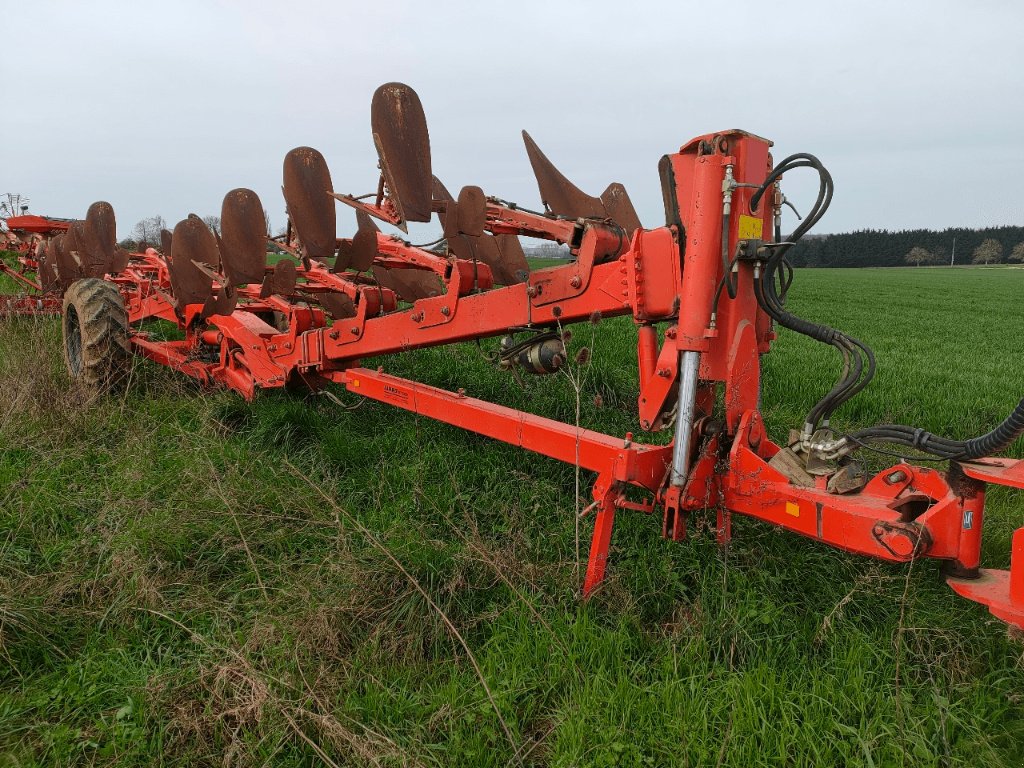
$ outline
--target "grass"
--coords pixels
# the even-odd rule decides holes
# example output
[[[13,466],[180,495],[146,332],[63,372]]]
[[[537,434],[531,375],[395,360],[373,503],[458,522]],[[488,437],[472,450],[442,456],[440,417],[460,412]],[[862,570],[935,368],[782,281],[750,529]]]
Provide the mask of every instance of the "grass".
[[[579,603],[573,468],[380,405],[340,395],[353,409],[273,391],[248,404],[225,392],[204,393],[165,369],[140,363],[126,395],[87,406],[61,370],[58,322],[22,320],[0,326],[0,765],[259,765],[588,766],[1019,765],[1024,759],[1024,660],[1021,647],[983,608],[953,596],[930,563],[896,567],[850,556],[751,520],[735,520],[735,541],[723,552],[705,532],[680,545],[661,540],[657,521],[623,513],[616,527],[610,581],[595,600]],[[875,384],[841,412],[846,425],[895,419],[963,438],[1005,416],[1020,396],[1022,270],[801,270],[791,300],[797,312],[838,325],[875,346],[881,366]],[[561,419],[574,419],[574,391],[565,376],[517,381],[486,364],[473,344],[412,353],[380,361],[390,371]],[[628,320],[576,327],[573,345],[592,347],[581,403],[583,424],[619,434],[636,428],[634,332]],[[766,361],[764,400],[772,436],[781,440],[835,376],[837,365],[828,350],[785,331]],[[989,565],[1006,567],[1010,531],[1024,523],[1020,498],[996,488],[990,495],[985,555]]]

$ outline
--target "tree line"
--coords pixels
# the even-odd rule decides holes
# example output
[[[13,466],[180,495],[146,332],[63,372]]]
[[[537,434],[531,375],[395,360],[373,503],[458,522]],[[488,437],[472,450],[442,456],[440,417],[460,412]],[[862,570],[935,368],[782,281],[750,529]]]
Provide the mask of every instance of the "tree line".
[[[143,219],[136,223],[130,236],[121,240],[118,244],[127,251],[143,250],[147,247],[159,246],[161,242],[161,231],[168,228],[167,221],[160,215],[155,215]],[[214,215],[202,216],[203,222],[218,236],[221,232],[221,220],[219,216]],[[269,214],[264,208],[264,218],[268,237],[271,232],[271,223]]]
[[[807,235],[789,251],[789,259],[796,267],[848,267],[926,265],[972,264],[1024,263],[1024,227],[1004,226],[984,229],[951,228],[940,231],[922,229],[895,231],[869,229],[846,233],[823,235]],[[130,250],[160,243],[160,231],[168,226],[162,216],[157,215],[138,221],[130,237],[121,241],[121,246]],[[546,243],[526,251],[530,256],[560,258],[568,257],[566,248],[553,243]],[[202,219],[215,232],[220,232],[220,219],[216,216],[206,216]],[[264,211],[268,232],[271,231],[269,215]]]
[[[806,236],[789,251],[789,257],[794,266],[825,267],[897,266],[931,264],[965,264],[1024,263],[1024,227],[1006,226],[980,229],[952,228],[940,231],[922,229],[897,231],[879,230],[862,230],[849,233]]]

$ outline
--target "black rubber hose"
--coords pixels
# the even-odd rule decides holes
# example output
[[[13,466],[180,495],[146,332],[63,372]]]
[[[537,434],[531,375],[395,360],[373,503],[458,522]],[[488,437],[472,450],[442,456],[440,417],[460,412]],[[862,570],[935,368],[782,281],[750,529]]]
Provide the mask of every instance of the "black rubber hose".
[[[1004,450],[1024,433],[1024,399],[1022,399],[1011,414],[1000,424],[988,433],[968,440],[966,442],[965,458],[971,459],[989,455]]]
[[[875,372],[874,355],[868,347],[858,340],[829,327],[804,320],[786,311],[783,304],[793,278],[792,268],[785,256],[790,246],[786,245],[775,250],[765,266],[765,271],[759,284],[755,284],[755,294],[759,303],[772,318],[781,325],[837,348],[844,358],[843,372],[835,386],[816,405],[808,415],[807,422],[816,428],[821,421],[827,421],[832,412],[866,386]],[[751,200],[754,206],[782,174],[796,168],[812,167],[818,172],[820,180],[818,196],[809,214],[787,240],[793,244],[821,219],[831,203],[833,188],[831,176],[821,163],[812,155],[801,153],[786,158],[769,175]]]
[[[981,458],[1004,450],[1024,434],[1024,399],[1022,399],[1008,417],[993,429],[985,434],[963,441],[950,440],[918,428],[901,425],[881,425],[860,430],[849,435],[852,440],[859,443],[874,441],[906,445],[930,454],[954,460],[969,460]]]
[[[759,279],[754,281],[755,296],[759,304],[773,320],[785,327],[837,348],[844,357],[843,371],[838,382],[815,406],[808,415],[807,422],[816,428],[821,421],[827,422],[834,410],[865,388],[874,375],[876,363],[873,352],[866,344],[835,329],[800,318],[785,310],[783,304],[793,278],[792,268],[785,256],[791,245],[785,245],[774,250]],[[950,440],[921,429],[903,425],[881,425],[857,431],[847,436],[851,441],[861,444],[874,441],[901,444],[949,460],[972,460],[1004,450],[1024,434],[1024,398],[1010,415],[991,431],[965,441]],[[809,214],[786,240],[795,244],[826,212],[831,202],[833,186],[832,177],[816,157],[806,153],[798,153],[786,158],[776,166],[752,198],[751,203],[756,208],[764,194],[781,175],[796,168],[813,167],[820,176],[819,194]]]

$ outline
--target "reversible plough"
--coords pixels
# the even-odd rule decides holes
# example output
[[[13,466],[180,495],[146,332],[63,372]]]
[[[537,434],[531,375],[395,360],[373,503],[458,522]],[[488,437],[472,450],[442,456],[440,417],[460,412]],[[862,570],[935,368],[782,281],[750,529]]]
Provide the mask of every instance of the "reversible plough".
[[[357,394],[525,448],[597,473],[589,512],[595,520],[583,592],[591,595],[605,576],[614,519],[620,509],[661,514],[663,536],[681,541],[691,512],[716,508],[718,538],[729,540],[731,514],[746,514],[853,553],[896,562],[937,558],[952,589],[1014,626],[1024,627],[1024,527],[1014,533],[1010,570],[979,568],[987,484],[1024,488],[1024,462],[990,457],[1024,433],[1024,402],[995,430],[972,440],[954,441],[903,425],[884,425],[841,435],[828,426],[834,411],[868,383],[876,366],[870,349],[856,338],[795,316],[783,304],[793,275],[785,254],[822,217],[832,197],[832,177],[813,155],[797,154],[773,164],[769,141],[738,129],[696,137],[659,162],[667,225],[644,229],[622,185],[613,184],[595,198],[570,183],[523,132],[545,210],[531,211],[467,185],[454,197],[432,173],[427,127],[420,101],[412,88],[392,82],[375,91],[370,118],[381,173],[376,192],[357,196],[336,193],[323,155],[307,146],[291,150],[284,160],[283,189],[289,216],[288,235],[268,242],[262,202],[252,190],[235,189],[224,198],[219,234],[193,215],[163,233],[162,248],[129,254],[117,248],[113,209],[99,202],[62,234],[51,233],[38,249],[38,287],[44,297],[62,296],[66,361],[72,377],[99,391],[119,381],[132,352],[251,399],[257,390],[301,383],[317,389],[334,382]],[[601,434],[360,366],[360,360],[430,346],[501,336],[501,364],[544,375],[565,365],[564,324],[629,315],[637,326],[639,428],[647,432],[674,430],[670,445],[643,444],[632,437]],[[760,356],[768,352],[779,325],[834,346],[843,357],[842,376],[783,446],[769,440],[759,408]],[[803,167],[815,171],[821,184],[813,208],[789,237],[781,234],[782,175]],[[856,452],[872,443],[887,443],[947,462],[943,472],[903,460],[869,477]],[[522,236],[568,245],[571,263],[531,270],[519,241]],[[407,222],[428,222],[436,213],[443,227],[443,239],[421,247],[379,230],[375,220],[407,230]],[[354,209],[358,227],[352,238],[336,236],[336,201]],[[169,341],[144,330],[153,318],[175,324],[180,337]],[[282,256],[268,264],[268,243]]]

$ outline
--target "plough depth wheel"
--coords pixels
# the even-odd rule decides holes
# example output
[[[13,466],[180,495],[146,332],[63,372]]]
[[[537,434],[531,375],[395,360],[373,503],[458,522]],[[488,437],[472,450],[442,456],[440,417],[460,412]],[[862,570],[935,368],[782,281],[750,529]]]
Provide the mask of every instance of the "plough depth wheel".
[[[63,303],[63,333],[65,360],[71,379],[83,385],[91,394],[100,394],[117,385],[123,378],[128,368],[131,352],[128,334],[128,316],[120,293],[116,285],[101,279],[89,278],[76,281],[66,292]]]

